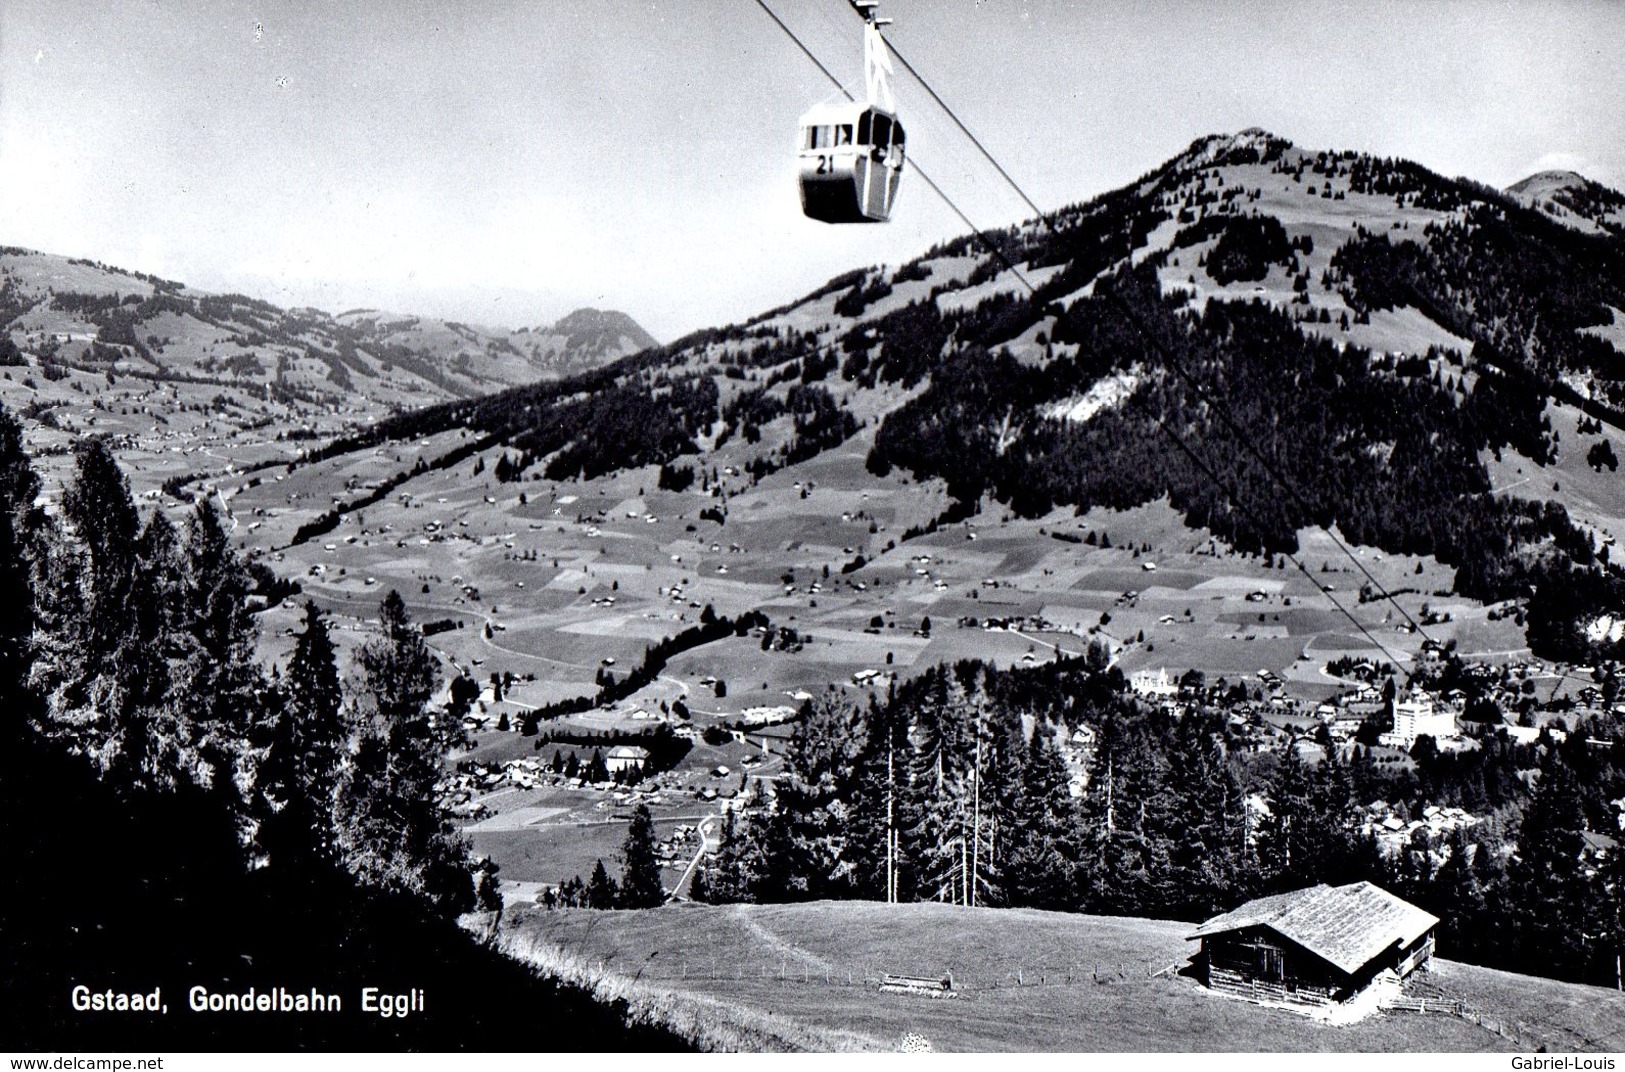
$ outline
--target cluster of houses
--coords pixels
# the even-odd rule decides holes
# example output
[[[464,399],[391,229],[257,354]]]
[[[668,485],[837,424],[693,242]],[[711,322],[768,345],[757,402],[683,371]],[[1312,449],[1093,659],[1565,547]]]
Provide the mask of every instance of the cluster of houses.
[[[1482,819],[1458,807],[1429,805],[1421,810],[1420,817],[1410,817],[1403,804],[1395,805],[1385,801],[1377,801],[1363,807],[1362,835],[1375,837],[1384,855],[1392,856],[1415,844],[1418,837],[1426,837],[1429,846],[1442,846],[1453,831],[1477,826]],[[1445,857],[1441,855],[1434,863],[1442,864]]]
[[[615,782],[595,783],[579,777],[566,777],[539,760],[524,758],[507,761],[494,766],[474,761],[451,773],[436,787],[441,798],[454,813],[464,819],[482,818],[486,810],[478,798],[505,788],[525,790],[554,786],[622,791]],[[633,745],[617,745],[603,752],[605,767],[612,778],[618,773],[641,772],[648,766],[650,755],[647,749]]]
[[[1351,741],[1372,721],[1392,723],[1376,740],[1381,745],[1409,752],[1420,738],[1428,735],[1442,752],[1477,747],[1472,735],[1463,731],[1462,718],[1467,708],[1467,694],[1460,687],[1436,691],[1420,686],[1404,690],[1390,700],[1384,695],[1384,680],[1376,665],[1364,659],[1339,672],[1358,679],[1360,684],[1311,709],[1333,739]],[[1536,691],[1538,682],[1555,678],[1557,671],[1538,660],[1499,666],[1483,664],[1462,666],[1461,672],[1474,680],[1472,691],[1505,712],[1528,711],[1532,698],[1547,694]],[[1599,687],[1589,683],[1563,695],[1560,705],[1537,705],[1531,725],[1505,725],[1497,728],[1519,743],[1534,744],[1543,732],[1562,742],[1567,730],[1550,724],[1560,716],[1571,724],[1581,719],[1612,716],[1625,718],[1625,701],[1610,702]],[[1252,715],[1292,716],[1309,713],[1311,706],[1287,696],[1287,683],[1275,671],[1260,669],[1252,699],[1236,706],[1234,722],[1244,725]],[[1128,685],[1136,695],[1178,714],[1184,705],[1180,679],[1163,667],[1141,669],[1128,676]],[[1426,649],[1418,655],[1422,665],[1443,658],[1438,650]],[[1577,667],[1563,676],[1586,678],[1592,673],[1590,667]]]
[[[698,846],[702,836],[697,824],[678,824],[668,838],[657,841],[655,848],[656,856],[663,866],[672,867],[685,865]]]

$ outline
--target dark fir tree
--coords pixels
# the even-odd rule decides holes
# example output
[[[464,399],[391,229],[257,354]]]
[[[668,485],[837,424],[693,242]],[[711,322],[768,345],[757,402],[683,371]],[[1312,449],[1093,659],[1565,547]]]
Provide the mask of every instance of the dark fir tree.
[[[253,585],[239,554],[233,549],[210,498],[199,498],[189,522],[184,550],[188,645],[187,657],[178,669],[176,685],[179,700],[198,737],[199,748],[222,785],[235,784],[234,772],[252,762],[247,752],[268,745],[266,682],[254,656],[258,629],[247,600]]]
[[[764,842],[775,847],[769,851],[762,895],[771,900],[800,900],[848,896],[853,886],[852,865],[843,852],[851,819],[850,808],[856,765],[864,734],[860,709],[844,703],[822,699],[803,704],[800,720],[785,754],[783,777],[777,782],[774,808],[765,818]]]
[[[1270,889],[1280,891],[1296,889],[1313,884],[1319,861],[1316,856],[1314,774],[1301,755],[1298,739],[1289,735],[1276,755],[1277,765],[1268,790],[1269,813],[1261,820],[1258,838],[1258,851],[1261,869]]]
[[[602,910],[617,908],[620,895],[617,885],[605,866],[602,859],[598,859],[585,889],[585,907]]]
[[[136,642],[123,662],[129,704],[121,724],[115,762],[123,768],[120,776],[137,786],[169,790],[186,781],[199,766],[195,726],[175,685],[192,651],[192,639],[187,630],[189,603],[184,581],[184,565],[179,536],[161,509],[150,516],[137,545],[137,569],[132,583]]]
[[[882,704],[872,699],[863,719],[866,730],[854,767],[850,819],[842,852],[853,897],[885,901],[888,893],[888,861],[896,867],[895,852],[888,854],[889,833],[903,825],[904,800],[912,754],[906,716],[900,704]]]
[[[29,642],[34,624],[34,602],[31,572],[44,517],[37,504],[40,482],[27,456],[20,426],[11,413],[0,406],[0,607],[7,608],[0,616],[0,702],[8,725],[26,714],[20,695],[27,673]]]
[[[1027,790],[1029,751],[1022,715],[1008,705],[1007,700],[992,696],[980,730],[983,742],[978,773],[979,790],[972,798],[977,807],[973,820],[979,852],[976,861],[980,891],[977,903],[998,908],[1019,903],[1012,887],[1021,877],[1015,856],[1027,833],[1022,824],[1028,812]],[[1074,882],[1079,847],[1076,806],[1067,787],[1071,857],[1065,893],[1069,899],[1075,898]],[[1070,778],[1064,774],[1060,781],[1065,787]],[[1063,725],[1056,732],[1066,732]]]
[[[1083,807],[1085,835],[1080,872],[1084,900],[1091,910],[1110,914],[1155,915],[1167,896],[1170,844],[1168,837],[1171,806],[1166,756],[1161,750],[1155,732],[1146,717],[1114,713],[1100,724]]]
[[[1584,861],[1586,824],[1581,789],[1571,770],[1554,754],[1549,753],[1539,770],[1539,783],[1522,820],[1514,856],[1508,870],[1508,907],[1511,912],[1518,970],[1532,974],[1555,975],[1582,981],[1601,981],[1612,976],[1612,949],[1604,949],[1600,937],[1610,930],[1604,917],[1607,901],[1595,871]]]
[[[1063,910],[1076,907],[1076,872],[1080,856],[1078,815],[1069,789],[1070,776],[1050,726],[1038,722],[1029,743],[1013,817],[1014,834],[1011,857],[1007,863],[1009,896],[1011,904],[1046,909]]]
[[[33,670],[34,684],[45,698],[54,732],[69,736],[104,769],[115,761],[130,710],[129,686],[133,668],[141,664],[135,627],[134,586],[139,519],[125,478],[102,439],[83,440],[76,450],[74,477],[63,491],[60,536],[49,541],[36,592],[36,612],[40,629]]]
[[[22,933],[35,933],[41,922],[30,910],[24,898],[40,884],[30,865],[30,840],[37,835],[23,818],[44,803],[30,792],[30,780],[39,746],[32,724],[38,713],[35,695],[28,686],[35,601],[31,576],[44,517],[35,505],[40,484],[26,454],[19,425],[9,412],[0,406],[0,606],[7,608],[0,616],[0,813],[0,859],[5,859],[8,878],[0,879],[0,936],[11,951],[20,947]],[[38,986],[37,980],[28,979],[25,985]]]
[[[1176,821],[1170,832],[1170,868],[1168,911],[1174,918],[1203,919],[1249,898],[1254,887],[1248,842],[1248,820],[1243,787],[1223,745],[1223,716],[1211,711],[1192,711],[1175,725],[1171,741],[1171,769],[1177,773],[1172,789]]]
[[[442,771],[442,757],[427,708],[438,677],[436,665],[419,629],[411,622],[398,592],[390,591],[379,608],[383,635],[363,645],[356,658],[364,686],[357,709],[359,743],[337,797],[339,844],[346,865],[368,885],[411,895],[452,913],[467,911],[473,904],[465,843],[436,798],[435,786]]]
[[[622,848],[623,869],[619,897],[619,907],[634,909],[658,907],[665,902],[665,892],[661,883],[660,866],[656,853],[656,837],[652,818],[647,805],[639,804],[634,810]]]
[[[970,690],[952,668],[940,667],[922,682],[923,688],[909,704],[913,750],[907,808],[908,825],[903,828],[901,841],[909,875],[917,898],[962,903],[970,900],[969,879],[975,805],[974,799],[975,729],[979,715]]]
[[[333,646],[324,617],[313,602],[306,601],[303,626],[279,691],[281,703],[269,750],[261,764],[261,790],[273,814],[264,840],[273,862],[299,866],[308,862],[331,862],[335,857],[334,804],[349,732],[342,714],[343,696]],[[291,859],[278,861],[278,852]]]
[[[753,899],[752,891],[760,868],[760,859],[751,837],[751,823],[741,824],[736,822],[734,809],[725,813],[717,852],[698,869],[692,893],[695,900],[705,903],[720,904],[747,902]]]

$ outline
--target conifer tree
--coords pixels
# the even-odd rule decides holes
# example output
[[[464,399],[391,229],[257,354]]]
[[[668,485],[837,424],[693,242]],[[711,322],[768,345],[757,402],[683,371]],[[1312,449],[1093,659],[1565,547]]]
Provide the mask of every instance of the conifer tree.
[[[734,809],[725,813],[717,852],[698,869],[692,894],[695,900],[713,904],[751,902],[762,864],[752,838],[752,824],[737,824]]]
[[[601,858],[596,863],[585,890],[585,899],[586,907],[602,910],[617,908],[619,900],[619,890],[614,880],[610,876]]]
[[[1260,823],[1258,848],[1261,867],[1271,888],[1275,890],[1291,890],[1312,884],[1320,862],[1315,855],[1316,839],[1313,832],[1315,800],[1312,773],[1300,755],[1297,740],[1289,736],[1277,756],[1277,767],[1268,793],[1270,812]]]
[[[657,907],[665,902],[665,892],[661,883],[660,866],[656,854],[655,833],[652,818],[647,806],[640,803],[634,810],[622,848],[623,870],[618,903],[619,907],[633,909]]]
[[[975,757],[974,722],[971,695],[964,682],[950,668],[940,667],[924,683],[925,689],[912,706],[913,763],[910,771],[909,816],[911,823],[903,840],[918,898],[959,903],[968,898],[966,870],[970,859],[969,838],[973,836],[972,825],[974,779],[971,775]]]
[[[1027,813],[1026,782],[1028,775],[1028,746],[1021,714],[1006,707],[996,705],[989,711],[983,734],[986,742],[979,777],[982,783],[979,802],[980,852],[977,864],[982,891],[977,903],[993,907],[1023,903],[1016,898],[1013,885],[1022,877],[1015,857],[1023,836],[1022,822]],[[1073,859],[1068,875],[1068,900],[1075,896],[1076,856],[1080,849],[1075,801],[1071,801],[1069,784],[1067,789]],[[1063,784],[1069,782],[1069,774],[1062,777]]]
[[[175,667],[188,646],[177,634],[176,616],[186,613],[187,601],[176,585],[181,572],[173,528],[166,519],[153,519],[144,533],[125,478],[103,440],[85,440],[76,451],[74,476],[63,492],[61,525],[41,527],[35,558],[34,640],[31,684],[45,700],[52,731],[69,738],[104,771],[113,771],[113,786],[122,793],[194,783],[204,787],[223,781],[217,775],[231,764],[207,761],[195,746],[196,735],[175,683]]]
[[[24,449],[20,426],[8,411],[0,405],[0,607],[6,608],[0,614],[0,814],[0,857],[13,877],[0,885],[0,934],[15,934],[16,919],[27,916],[25,926],[37,926],[40,922],[19,905],[13,886],[36,883],[27,864],[33,833],[25,831],[21,817],[42,802],[29,799],[31,757],[38,753],[31,724],[38,715],[36,698],[28,684],[32,654],[30,640],[35,620],[33,569],[40,557],[38,541],[45,530],[43,514],[35,505],[40,484]]]
[[[1448,856],[1435,875],[1429,891],[1417,903],[1439,917],[1441,921],[1437,940],[1440,954],[1458,960],[1475,952],[1479,941],[1477,933],[1482,925],[1486,905],[1485,896],[1471,858],[1486,851],[1484,847],[1469,844],[1464,828],[1458,826],[1452,830],[1446,841]]]
[[[772,899],[799,900],[849,895],[854,885],[853,863],[842,855],[851,818],[851,801],[856,765],[864,734],[860,710],[844,703],[822,699],[803,704],[802,715],[784,758],[785,775],[777,784],[774,809],[765,819],[764,841],[773,846],[768,855],[769,872],[763,878]]]
[[[1589,873],[1583,861],[1586,824],[1581,790],[1572,772],[1555,753],[1548,753],[1539,770],[1539,783],[1525,811],[1514,856],[1508,871],[1508,906],[1512,916],[1518,970],[1541,975],[1555,974],[1578,980],[1603,978],[1603,960],[1611,960],[1612,950],[1604,950],[1598,940],[1609,929],[1603,915],[1607,901],[1594,874]]]
[[[435,792],[443,758],[431,726],[427,707],[439,673],[418,628],[410,621],[399,593],[392,590],[381,604],[382,636],[363,645],[355,657],[364,685],[358,706],[359,742],[338,795],[339,845],[347,866],[371,886],[416,896],[452,915],[472,907],[473,892],[466,859],[466,845],[440,805]]]
[[[1055,910],[1071,909],[1076,903],[1075,874],[1079,860],[1078,823],[1065,762],[1048,726],[1036,724],[1027,751],[1020,794],[1021,810],[1014,820],[1015,834],[1014,852],[1008,868],[1010,896],[1012,904]]]
[[[330,862],[335,854],[334,804],[348,732],[342,713],[343,696],[333,647],[325,619],[313,602],[306,601],[304,623],[279,691],[282,700],[268,753],[261,765],[261,790],[276,817],[275,831],[266,838],[273,862],[299,867],[311,861]],[[278,851],[292,859],[277,860]]]
[[[179,536],[163,511],[153,511],[139,539],[132,595],[135,634],[121,665],[127,704],[118,727],[114,763],[120,770],[119,780],[135,786],[168,790],[191,780],[200,765],[194,726],[174,685],[192,647],[186,629],[187,601]]]
[[[1167,894],[1163,886],[1169,866],[1169,811],[1167,763],[1143,717],[1113,713],[1101,724],[1083,807],[1085,848],[1081,872],[1084,897],[1092,910],[1114,914],[1155,914]]]
[[[888,865],[899,871],[902,866],[895,842],[887,849],[894,832],[906,828],[906,792],[912,756],[907,720],[901,704],[872,702],[862,718],[866,731],[853,767],[850,818],[842,855],[848,866],[849,885],[854,897],[886,901],[888,894]]]
[[[128,707],[124,674],[135,640],[133,595],[139,519],[124,476],[102,439],[83,440],[76,450],[74,476],[62,494],[62,536],[52,541],[40,568],[36,607],[43,633],[33,668],[36,686],[47,700],[49,717],[57,731],[68,735],[105,770],[114,760]]]
[[[26,452],[20,425],[6,408],[0,406],[0,606],[6,609],[0,616],[0,703],[8,728],[26,716],[22,693],[30,657],[29,644],[34,624],[33,567],[45,518],[36,503],[41,485]]]
[[[1203,919],[1247,899],[1253,892],[1247,842],[1247,814],[1242,785],[1230,765],[1221,738],[1223,721],[1207,712],[1190,712],[1176,725],[1171,741],[1170,767],[1176,774],[1172,786],[1174,824],[1170,832],[1170,870],[1165,901],[1168,913],[1176,918]]]
[[[119,648],[119,642],[131,634],[131,584],[136,565],[136,546],[140,524],[127,480],[104,440],[97,438],[82,442],[75,452],[75,476],[62,495],[62,511],[88,555],[88,604],[82,608],[91,632],[91,655],[99,659],[110,659]]]
[[[188,525],[184,551],[187,631],[190,635],[187,656],[177,675],[176,689],[187,716],[195,726],[200,749],[218,781],[225,785],[235,784],[254,762],[251,751],[268,745],[266,681],[254,656],[258,628],[246,602],[253,585],[240,557],[232,547],[210,498],[199,498]]]

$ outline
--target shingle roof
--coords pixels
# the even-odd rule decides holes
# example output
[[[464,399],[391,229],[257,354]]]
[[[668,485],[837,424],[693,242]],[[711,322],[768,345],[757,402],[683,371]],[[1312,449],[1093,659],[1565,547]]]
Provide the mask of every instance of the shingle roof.
[[[1352,973],[1385,949],[1413,942],[1439,923],[1438,918],[1367,882],[1335,887],[1323,885],[1249,901],[1232,911],[1206,921],[1190,937],[1194,939],[1255,926],[1267,927],[1343,970]]]

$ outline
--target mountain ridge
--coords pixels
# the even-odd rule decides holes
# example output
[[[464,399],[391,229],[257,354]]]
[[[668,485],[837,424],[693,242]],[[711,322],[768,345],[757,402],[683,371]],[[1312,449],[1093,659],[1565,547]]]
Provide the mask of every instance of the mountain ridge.
[[[577,373],[654,344],[652,338],[625,313],[577,310],[554,325],[507,330],[369,309],[352,309],[336,315],[309,307],[285,308],[246,295],[203,292],[180,283],[87,260],[5,246],[0,252],[0,318],[8,359],[15,361],[24,353],[61,367],[253,388],[313,403],[358,403],[390,407],[419,405]]]
[[[1613,233],[1564,224],[1494,188],[1364,153],[1307,151],[1260,130],[1208,137],[1126,186],[1010,229],[949,240],[899,268],[857,270],[747,324],[701,331],[575,382],[575,393],[522,390],[387,421],[375,435],[464,425],[520,451],[513,472],[564,482],[646,465],[731,464],[756,480],[863,435],[874,475],[901,468],[921,480],[943,480],[963,512],[1000,502],[1024,517],[1062,506],[1126,508],[1168,496],[1190,523],[1251,554],[1290,554],[1302,528],[1340,526],[1348,538],[1387,552],[1434,554],[1458,568],[1457,591],[1486,602],[1528,600],[1548,650],[1589,651],[1578,626],[1620,600],[1622,579],[1607,557],[1625,506],[1609,491],[1571,518],[1561,493],[1497,496],[1489,470],[1510,454],[1536,470],[1568,464],[1563,429],[1605,463],[1625,414],[1625,373],[1611,311],[1625,307],[1625,248]],[[1115,402],[1078,409],[1094,384],[1112,376],[1131,386]],[[659,396],[670,405],[647,413],[635,401]],[[1184,446],[1168,441],[1168,424],[1187,430]]]
[[[504,481],[587,482],[652,466],[662,486],[697,486],[712,500],[705,513],[726,521],[728,498],[783,469],[801,467],[837,449],[862,451],[873,478],[897,472],[948,491],[948,520],[1002,508],[1020,517],[1167,501],[1188,523],[1248,555],[1292,555],[1302,532],[1337,527],[1346,539],[1387,553],[1432,556],[1456,569],[1453,593],[1485,603],[1508,603],[1542,650],[1582,658],[1619,643],[1609,622],[1625,602],[1625,583],[1608,549],[1625,531],[1625,503],[1606,479],[1625,426],[1625,241],[1602,226],[1580,228],[1514,195],[1410,163],[1351,151],[1309,151],[1259,129],[1204,138],[1127,185],[1005,230],[950,239],[900,267],[858,269],[744,323],[710,329],[549,381],[402,410],[364,426],[349,416],[308,425],[299,443],[242,453],[237,464],[320,464],[389,442],[458,431]],[[467,325],[350,311],[335,319],[332,375],[349,376],[344,346],[366,340],[410,370],[413,344],[450,348],[482,337]],[[526,360],[522,345],[505,338],[464,359],[467,383],[484,367]],[[42,416],[67,433],[114,424],[103,411],[76,423],[74,397],[63,393]],[[250,299],[214,299],[250,321],[261,309]],[[305,518],[298,532],[327,531],[343,513]],[[596,327],[607,319],[584,314],[554,328]],[[885,553],[872,539],[852,561]],[[217,369],[244,357],[211,353]]]

